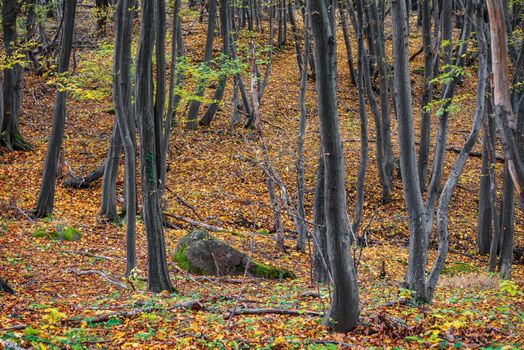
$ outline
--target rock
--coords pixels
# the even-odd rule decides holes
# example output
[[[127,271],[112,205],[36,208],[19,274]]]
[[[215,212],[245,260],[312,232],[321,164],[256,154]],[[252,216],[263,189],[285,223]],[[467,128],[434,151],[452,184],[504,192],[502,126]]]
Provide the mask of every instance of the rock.
[[[214,237],[205,231],[201,230],[195,230],[182,238],[178,244],[175,252],[174,259],[175,263],[181,268],[193,274],[222,276],[243,274],[249,261],[248,272],[253,275],[262,278],[273,279],[297,278],[292,272],[279,268],[266,265],[249,258],[248,256],[224,242]]]

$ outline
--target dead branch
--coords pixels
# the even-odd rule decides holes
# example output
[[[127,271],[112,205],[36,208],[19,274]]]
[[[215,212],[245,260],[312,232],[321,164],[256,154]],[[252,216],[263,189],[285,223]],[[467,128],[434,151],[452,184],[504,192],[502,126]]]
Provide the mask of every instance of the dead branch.
[[[215,232],[219,232],[230,233],[234,235],[240,235],[244,236],[241,233],[230,230],[225,229],[220,227],[211,225],[198,221],[185,217],[180,216],[178,215],[167,213],[164,212],[163,215],[170,217],[177,220],[182,221],[191,225],[205,229],[209,231]]]
[[[106,322],[113,318],[130,318],[145,312],[157,311],[166,309],[156,307],[154,308],[135,309],[131,310],[114,312],[103,315],[98,316],[88,320],[89,323],[93,324]],[[200,300],[189,300],[177,304],[172,307],[167,309],[168,311],[172,311],[178,309],[195,310],[208,310],[201,302]],[[86,320],[83,319],[69,319],[62,321],[63,324],[74,325],[80,324]]]
[[[16,330],[20,330],[24,329],[29,325],[25,324],[18,324],[20,325],[15,325],[13,326],[0,329],[0,332],[8,332]]]
[[[108,275],[103,272],[98,270],[82,270],[84,271],[73,269],[67,269],[63,272],[68,272],[75,273],[77,276],[91,274],[96,274],[100,276],[105,280],[110,283],[115,285],[121,288],[125,289],[129,288],[126,285],[109,277]]]
[[[87,252],[79,251],[64,251],[65,254],[76,255],[78,255],[90,257],[97,259],[110,260],[126,262],[124,261],[126,260],[121,258],[115,257],[106,256],[102,255],[98,255]]]
[[[325,314],[319,312],[306,310],[287,309],[271,308],[248,308],[244,309],[231,310],[225,314],[224,318],[228,319],[237,315],[261,315],[268,314],[289,315],[299,315],[297,316],[305,315],[310,316],[321,317]]]

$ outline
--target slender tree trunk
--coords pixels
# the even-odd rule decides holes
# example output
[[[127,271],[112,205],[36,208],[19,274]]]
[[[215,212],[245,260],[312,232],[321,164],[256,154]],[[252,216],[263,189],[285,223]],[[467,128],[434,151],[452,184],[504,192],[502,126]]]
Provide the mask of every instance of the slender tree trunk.
[[[112,221],[116,220],[118,216],[116,202],[116,183],[118,175],[118,171],[122,150],[122,141],[121,134],[116,117],[115,118],[115,122],[113,128],[108,152],[106,160],[104,164],[104,170],[102,183],[101,206],[100,215],[105,217]]]
[[[55,193],[56,183],[57,168],[61,145],[63,140],[66,114],[66,91],[58,91],[57,93],[53,118],[52,129],[44,165],[44,170],[39,194],[34,215],[37,217],[43,217],[51,213],[53,209]],[[69,63],[72,50],[75,22],[76,0],[64,0],[64,25],[62,37],[62,43],[58,65],[58,75],[67,74],[69,67]]]
[[[398,138],[400,154],[400,162],[405,202],[409,216],[410,234],[408,269],[406,277],[406,281],[408,288],[416,292],[416,298],[421,301],[427,301],[425,277],[425,268],[427,260],[427,237],[424,225],[426,218],[420,187],[416,161],[415,145],[413,133],[413,121],[411,87],[407,51],[407,10],[404,0],[392,0],[393,41],[394,71],[394,81],[398,126]]]
[[[214,33],[215,23],[217,8],[217,0],[209,0],[209,7],[208,11],[209,15],[208,20],[207,36],[204,57],[204,63],[207,64],[211,60],[212,56],[212,52],[214,40]],[[188,129],[196,129],[197,125],[196,121],[198,113],[200,106],[200,101],[195,100],[190,103],[188,114],[188,121],[186,125]],[[197,89],[195,95],[198,97],[202,97],[204,93],[205,87],[205,83],[202,79],[198,84]]]
[[[485,255],[489,254],[491,244],[493,227],[492,224],[492,218],[493,214],[491,210],[490,189],[490,169],[495,165],[490,162],[490,159],[494,159],[494,155],[488,153],[495,149],[494,139],[489,137],[489,133],[494,134],[495,130],[494,119],[490,116],[491,106],[491,99],[488,97],[487,108],[487,114],[485,115],[482,157],[482,168],[480,181],[479,200],[477,235],[477,244],[480,254]],[[487,144],[492,141],[492,145]]]
[[[297,200],[298,232],[296,246],[297,250],[301,251],[305,250],[308,233],[307,227],[305,222],[304,195],[305,188],[304,179],[304,141],[306,130],[307,114],[306,100],[305,102],[308,74],[308,57],[310,53],[310,45],[307,44],[310,40],[310,8],[306,8],[304,28],[304,56],[296,62],[299,68],[301,77],[300,84],[299,102],[300,108],[300,117],[297,141],[297,162],[296,166],[297,172]],[[309,1],[306,5],[309,6]]]
[[[431,118],[431,114],[429,105],[432,99],[433,83],[432,85],[433,73],[433,51],[431,45],[431,13],[430,0],[423,0],[421,8],[422,14],[423,47],[424,59],[424,85],[422,99],[422,108],[421,123],[420,142],[418,158],[418,165],[419,181],[422,191],[425,190],[428,171],[430,144]]]
[[[514,186],[507,164],[506,164],[504,169],[503,194],[500,218],[501,224],[500,233],[501,231],[501,239],[499,259],[499,266],[501,277],[504,279],[511,279],[512,264],[513,258],[514,232]]]
[[[355,27],[357,34],[358,62],[357,80],[359,103],[360,133],[360,149],[359,166],[357,174],[356,202],[355,207],[354,221],[352,225],[352,229],[355,234],[358,230],[363,216],[365,180],[368,164],[368,120],[366,108],[364,75],[366,74],[365,69],[369,75],[369,68],[367,64],[367,57],[364,45],[364,37],[363,28],[364,24],[362,2],[357,0],[356,5],[358,18],[355,22]]]
[[[126,211],[126,276],[129,276],[137,264],[136,253],[136,164],[135,143],[130,129],[134,128],[134,123],[130,123],[130,118],[127,116],[132,112],[131,107],[130,84],[131,44],[132,29],[134,13],[135,0],[119,0],[117,4],[113,74],[114,78],[113,83],[113,96],[118,127],[122,141],[123,139],[125,157]]]
[[[227,73],[224,73],[220,78],[213,100],[210,104],[204,116],[200,119],[199,124],[203,126],[209,126],[214,118],[216,113],[218,109],[219,104],[223,97],[225,91],[227,79]],[[230,60],[230,33],[229,22],[228,18],[230,14],[229,13],[229,0],[221,0],[220,11],[220,17],[221,29],[223,48],[223,53],[225,61]]]
[[[330,265],[328,256],[326,230],[325,207],[325,168],[323,156],[323,152],[320,151],[321,154],[318,162],[317,175],[315,187],[314,201],[313,205],[314,227],[312,234],[314,251],[313,263],[314,277],[318,283],[322,283],[331,282],[330,275]]]
[[[487,43],[484,33],[484,22],[480,14],[477,18],[477,40],[479,44],[479,51],[480,61],[478,70],[476,106],[475,116],[472,125],[471,131],[454,164],[448,177],[440,197],[439,206],[437,212],[437,230],[439,234],[439,245],[436,259],[428,278],[427,287],[427,296],[429,301],[432,300],[438,281],[441,272],[444,267],[449,245],[449,232],[447,226],[448,211],[454,189],[458,182],[468,157],[476,142],[485,112],[485,108],[487,77],[488,68],[487,59],[488,54]],[[482,12],[478,10],[478,15]]]

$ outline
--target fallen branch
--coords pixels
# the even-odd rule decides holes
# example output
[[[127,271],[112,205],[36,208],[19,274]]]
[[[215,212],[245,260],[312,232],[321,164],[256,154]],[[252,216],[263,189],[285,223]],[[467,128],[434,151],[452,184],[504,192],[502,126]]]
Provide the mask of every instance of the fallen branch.
[[[185,206],[191,210],[196,217],[200,220],[202,220],[202,218],[198,213],[196,207],[190,204],[182,198],[175,193],[173,193],[174,196],[177,202],[184,206]]]
[[[129,288],[124,284],[111,278],[104,273],[104,272],[97,270],[84,270],[82,271],[74,269],[68,269],[63,272],[69,272],[74,273],[78,276],[82,275],[95,274],[99,275],[100,276],[105,280],[108,282],[118,286],[119,287],[125,289]]]
[[[0,329],[0,332],[8,332],[16,330],[21,330],[27,328],[27,324],[18,324],[20,325],[15,325],[13,326]]]
[[[126,311],[122,311],[114,312],[92,318],[84,319],[71,319],[63,320],[62,324],[75,325],[81,324],[83,321],[93,324],[106,322],[113,318],[129,318],[140,314],[146,312],[166,310],[162,308],[154,307],[153,308],[135,309]],[[167,309],[168,311],[172,311],[177,309],[196,310],[209,310],[198,300],[189,300],[177,304],[172,307]]]
[[[94,182],[103,176],[105,168],[105,162],[99,166],[93,171],[86,176],[76,176],[70,172],[68,173],[66,178],[63,183],[64,188],[65,187],[73,188],[77,189],[88,188],[90,184]]]
[[[185,217],[180,216],[178,215],[167,213],[163,213],[164,216],[170,217],[177,220],[182,221],[191,225],[205,229],[209,231],[215,232],[219,232],[230,233],[234,235],[240,236],[244,236],[241,233],[229,230],[216,226],[211,225],[198,221]]]
[[[267,308],[248,308],[244,309],[231,310],[225,314],[224,318],[227,319],[231,318],[237,315],[261,315],[268,314],[289,315],[297,315],[299,316],[304,315],[320,317],[324,316],[324,314],[319,312],[314,311],[302,310],[289,309]]]

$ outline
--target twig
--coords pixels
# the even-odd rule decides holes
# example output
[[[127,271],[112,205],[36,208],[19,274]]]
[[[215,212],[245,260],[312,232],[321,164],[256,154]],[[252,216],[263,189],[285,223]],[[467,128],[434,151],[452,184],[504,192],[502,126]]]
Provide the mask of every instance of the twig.
[[[35,222],[30,216],[21,209],[18,205],[18,201],[16,199],[11,207],[11,208],[16,210],[20,213],[27,219],[31,222]]]
[[[88,252],[76,251],[64,251],[65,254],[75,255],[79,255],[91,257],[98,259],[110,260],[121,261],[125,262],[125,260],[121,258],[115,257],[106,256],[100,255],[96,255]]]
[[[254,220],[254,230],[252,231],[250,243],[250,253],[249,257],[245,266],[244,273],[242,279],[240,291],[237,296],[233,310],[232,314],[231,312],[225,329],[229,329],[231,324],[232,318],[232,316],[237,309],[238,305],[243,294],[245,290],[245,283],[252,257],[254,248],[254,234],[253,234],[256,230],[256,215],[255,213]]]
[[[198,213],[195,206],[194,206],[190,204],[166,186],[164,187],[171,193],[172,193],[175,198],[177,202],[186,207],[190,209],[196,217],[200,220],[202,220],[202,218]]]
[[[91,274],[96,274],[100,276],[108,282],[113,284],[116,285],[121,288],[125,289],[129,288],[126,285],[111,278],[107,276],[108,275],[103,272],[98,270],[84,270],[82,271],[74,269],[68,269],[63,272],[71,272],[76,274],[77,276]]]
[[[185,222],[191,225],[202,228],[214,232],[221,232],[230,233],[234,235],[239,235],[244,236],[241,233],[230,230],[225,229],[220,227],[211,225],[198,221],[185,217],[183,217],[178,215],[167,213],[164,212],[163,214],[168,217],[174,218],[174,219]]]
[[[271,308],[248,308],[244,309],[231,310],[224,316],[225,320],[237,315],[259,315],[268,314],[289,315],[304,315],[320,317],[324,316],[324,314],[319,312],[306,310],[287,309]]]

